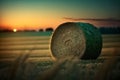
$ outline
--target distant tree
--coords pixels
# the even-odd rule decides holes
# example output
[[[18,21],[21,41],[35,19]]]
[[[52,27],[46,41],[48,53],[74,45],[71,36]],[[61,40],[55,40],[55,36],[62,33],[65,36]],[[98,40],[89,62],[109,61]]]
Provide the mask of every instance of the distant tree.
[[[53,28],[46,28],[45,32],[46,31],[53,31]]]
[[[36,32],[36,30],[30,30],[30,32]]]
[[[34,30],[23,30],[23,32],[37,32]]]
[[[42,29],[37,30],[40,32],[41,32],[45,31]]]

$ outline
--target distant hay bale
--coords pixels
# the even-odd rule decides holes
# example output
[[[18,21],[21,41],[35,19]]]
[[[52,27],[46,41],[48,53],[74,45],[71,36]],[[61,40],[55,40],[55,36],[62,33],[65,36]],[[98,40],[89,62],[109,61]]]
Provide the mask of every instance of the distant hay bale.
[[[66,22],[68,23],[64,23],[58,26],[57,28],[54,32],[52,36],[50,48],[51,48],[52,55],[57,59],[69,56],[75,56],[82,59],[95,59],[100,55],[102,46],[102,38],[100,33],[98,29],[92,25],[88,23],[74,22]]]

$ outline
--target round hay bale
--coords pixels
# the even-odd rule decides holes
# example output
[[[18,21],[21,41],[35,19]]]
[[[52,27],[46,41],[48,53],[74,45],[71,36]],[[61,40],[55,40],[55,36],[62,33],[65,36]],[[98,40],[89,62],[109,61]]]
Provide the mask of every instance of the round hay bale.
[[[51,50],[53,57],[57,58],[57,59],[70,56],[75,56],[82,59],[95,59],[100,55],[102,46],[102,38],[100,33],[98,29],[92,25],[88,23],[74,22],[66,22],[68,23],[64,23],[58,26],[56,30],[54,32],[52,36],[51,43]]]

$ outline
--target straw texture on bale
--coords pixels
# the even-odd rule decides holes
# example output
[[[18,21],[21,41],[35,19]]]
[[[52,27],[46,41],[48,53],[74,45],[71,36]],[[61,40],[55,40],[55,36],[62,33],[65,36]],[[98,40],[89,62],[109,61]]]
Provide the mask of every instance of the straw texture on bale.
[[[64,23],[58,26],[57,28],[54,32],[52,36],[51,43],[51,50],[53,57],[55,57],[57,59],[70,56],[74,56],[79,58],[82,59],[95,59],[100,55],[102,46],[102,38],[100,33],[98,29],[92,25],[88,23],[74,22],[68,22]]]

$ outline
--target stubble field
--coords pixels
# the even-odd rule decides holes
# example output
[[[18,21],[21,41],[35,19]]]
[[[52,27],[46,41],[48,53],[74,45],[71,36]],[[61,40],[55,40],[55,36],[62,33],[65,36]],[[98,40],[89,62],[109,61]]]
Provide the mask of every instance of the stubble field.
[[[103,72],[99,71],[99,67],[100,68],[104,70],[105,67],[102,66],[106,65],[108,66],[112,64],[112,61],[116,61],[116,59],[115,60],[111,58],[118,58],[117,59],[117,63],[115,62],[113,62],[114,66],[113,65],[114,69],[112,67],[109,71],[107,71],[105,72],[110,72],[107,76],[109,75],[108,79],[110,78],[111,80],[116,79],[118,79],[118,77],[120,73],[120,58],[119,60],[120,52],[120,34],[110,34],[102,35],[103,41],[103,47],[101,53],[101,54],[97,60],[83,60],[71,58],[58,60],[59,61],[55,61],[51,55],[50,46],[51,32],[46,33],[34,32],[29,32],[25,34],[21,33],[2,33],[0,37],[0,79],[3,80],[98,80],[98,74],[101,73],[101,79],[103,76],[103,79],[105,75]],[[112,79],[110,76],[113,75]],[[112,68],[113,69],[114,70],[110,71]]]

